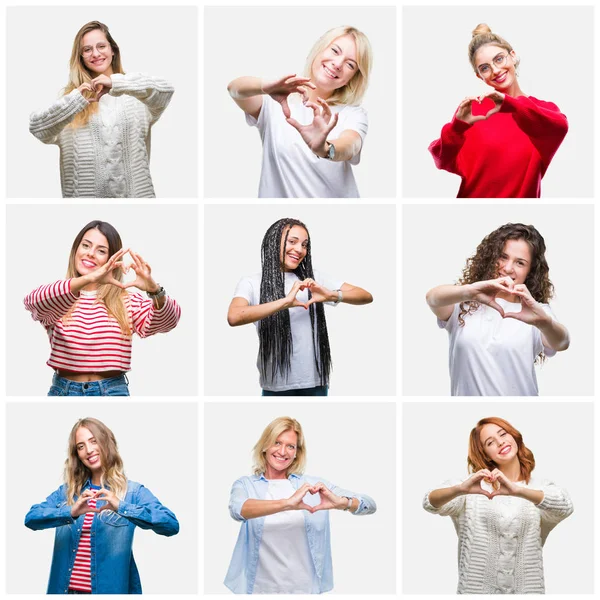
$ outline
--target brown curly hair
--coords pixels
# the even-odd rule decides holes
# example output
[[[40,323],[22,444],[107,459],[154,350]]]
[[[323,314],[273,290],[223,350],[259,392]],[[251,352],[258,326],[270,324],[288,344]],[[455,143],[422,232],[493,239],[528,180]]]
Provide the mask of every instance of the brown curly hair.
[[[503,251],[507,240],[524,240],[529,246],[532,256],[531,268],[524,283],[536,302],[547,303],[554,295],[554,287],[549,278],[549,268],[545,257],[546,247],[544,239],[534,226],[517,223],[507,223],[486,236],[478,246],[474,255],[468,259],[457,284],[462,285],[498,278],[498,262]],[[475,312],[480,304],[474,301],[460,302],[460,312],[458,318],[460,326],[465,326],[464,316]]]
[[[474,473],[483,469],[493,470],[498,467],[495,462],[489,459],[484,450],[480,438],[480,432],[484,425],[489,424],[494,424],[502,428],[513,437],[517,444],[518,448],[517,456],[520,464],[521,481],[522,480],[529,484],[531,473],[535,467],[535,459],[533,453],[524,445],[522,434],[504,419],[497,417],[489,417],[480,420],[470,433],[468,457],[467,459],[469,472]]]

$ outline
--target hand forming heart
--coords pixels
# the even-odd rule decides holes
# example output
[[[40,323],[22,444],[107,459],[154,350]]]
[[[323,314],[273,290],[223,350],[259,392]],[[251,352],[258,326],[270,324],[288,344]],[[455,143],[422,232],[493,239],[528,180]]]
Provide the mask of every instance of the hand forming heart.
[[[512,318],[535,326],[539,326],[552,320],[552,319],[544,310],[541,304],[536,301],[531,294],[525,284],[516,284],[511,292],[520,298],[521,302],[521,312],[510,312],[503,315],[508,318]]]
[[[482,469],[472,475],[459,486],[462,492],[469,495],[474,494],[484,495],[490,500],[495,497],[501,495],[517,495],[519,487],[505,476],[503,472],[498,469],[491,471],[487,469]]]
[[[485,95],[475,96],[467,96],[460,104],[455,114],[456,118],[471,125],[479,121],[485,120],[494,114],[500,111],[505,95],[495,90]]]
[[[472,300],[491,307],[501,314],[503,318],[505,315],[504,310],[496,301],[496,297],[501,293],[514,293],[515,286],[514,281],[509,277],[505,276],[490,280],[482,281],[471,284]]]

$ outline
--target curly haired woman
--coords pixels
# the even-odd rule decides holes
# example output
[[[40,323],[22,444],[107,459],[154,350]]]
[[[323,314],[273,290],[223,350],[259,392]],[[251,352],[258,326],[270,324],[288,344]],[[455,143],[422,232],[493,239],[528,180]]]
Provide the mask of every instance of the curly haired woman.
[[[543,238],[533,225],[507,223],[486,236],[479,245],[474,256],[469,258],[457,285],[442,285],[429,290],[426,297],[427,303],[438,319],[439,327],[447,330],[450,337],[450,359],[451,395],[479,396],[484,395],[513,396],[535,396],[539,393],[533,364],[569,347],[569,335],[567,329],[556,320],[548,304],[553,295],[554,288],[549,278],[549,268],[545,258],[546,246]]]

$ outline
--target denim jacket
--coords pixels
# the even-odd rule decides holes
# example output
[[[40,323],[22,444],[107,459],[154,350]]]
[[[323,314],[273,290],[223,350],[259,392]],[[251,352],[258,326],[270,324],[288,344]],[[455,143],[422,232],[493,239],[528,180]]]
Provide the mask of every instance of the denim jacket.
[[[118,511],[105,511],[95,515],[91,529],[91,582],[93,594],[142,594],[141,582],[132,552],[132,544],[135,527],[152,530],[161,535],[170,536],[179,533],[179,524],[174,514],[160,503],[151,492],[139,483],[128,481],[125,499],[120,501]],[[85,514],[74,519],[71,515],[71,506],[67,504],[66,487],[64,484],[42,503],[32,506],[25,518],[25,525],[32,530],[55,528],[55,541],[47,594],[67,594]],[[89,479],[82,491],[91,488]],[[98,500],[97,507],[101,507],[103,502]]]
[[[265,499],[268,489],[268,482],[264,475],[243,476],[235,481],[230,494],[229,511],[234,520],[243,522],[224,583],[234,593],[249,594],[253,592],[265,517],[246,519],[241,515],[242,506],[247,499]],[[328,509],[312,514],[303,510],[309,548],[319,587],[315,592],[321,593],[333,590],[333,581],[329,516]],[[305,483],[312,485],[322,481],[336,496],[343,496],[359,499],[359,506],[354,515],[367,515],[376,512],[376,505],[373,499],[366,495],[354,493],[340,488],[320,478],[304,475],[300,476],[293,474],[288,477],[294,489],[298,489]],[[318,505],[320,500],[318,495],[307,494],[304,499],[305,503],[312,506]]]

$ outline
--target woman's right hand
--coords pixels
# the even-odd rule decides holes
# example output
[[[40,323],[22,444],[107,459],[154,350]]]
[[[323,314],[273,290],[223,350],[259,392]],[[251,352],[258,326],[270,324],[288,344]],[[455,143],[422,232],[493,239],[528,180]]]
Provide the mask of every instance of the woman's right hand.
[[[498,311],[504,317],[504,310],[496,301],[497,295],[502,292],[511,293],[514,287],[514,281],[509,277],[505,276],[491,280],[476,282],[470,285],[472,300],[491,307]]]
[[[306,309],[309,307],[308,303],[304,303],[299,301],[296,296],[299,292],[304,290],[308,286],[309,282],[314,280],[306,279],[302,281],[299,280],[295,281],[290,291],[285,298],[283,309],[287,309],[293,307],[300,306]]]
[[[294,73],[283,77],[277,80],[263,82],[261,86],[262,91],[280,104],[286,119],[291,117],[291,112],[287,100],[289,95],[293,93],[298,93],[302,94],[304,103],[308,100],[308,96],[306,86],[316,90],[316,86],[310,81],[310,78],[302,77],[297,77]]]
[[[480,95],[482,96],[466,96],[459,105],[455,115],[455,118],[470,125],[478,121],[485,120],[488,115],[472,115],[472,103],[474,102],[481,103],[486,96]]]
[[[311,486],[305,482],[287,501],[288,510],[307,510],[312,513],[314,509],[310,506],[304,503],[303,499],[306,494],[311,493]]]
[[[114,285],[123,289],[127,287],[124,283],[116,279],[113,274],[113,271],[124,266],[120,260],[130,249],[122,249],[116,252],[105,264],[91,272],[83,276],[87,283],[102,284],[107,284]]]
[[[84,490],[77,500],[76,500],[71,509],[71,516],[75,519],[80,516],[88,512],[96,512],[88,506],[88,500],[93,498],[97,493],[89,489],[86,490]]]
[[[494,495],[481,487],[481,480],[487,480],[490,484],[493,476],[488,469],[483,469],[473,474],[467,479],[457,486],[461,494],[481,494],[491,499]]]

